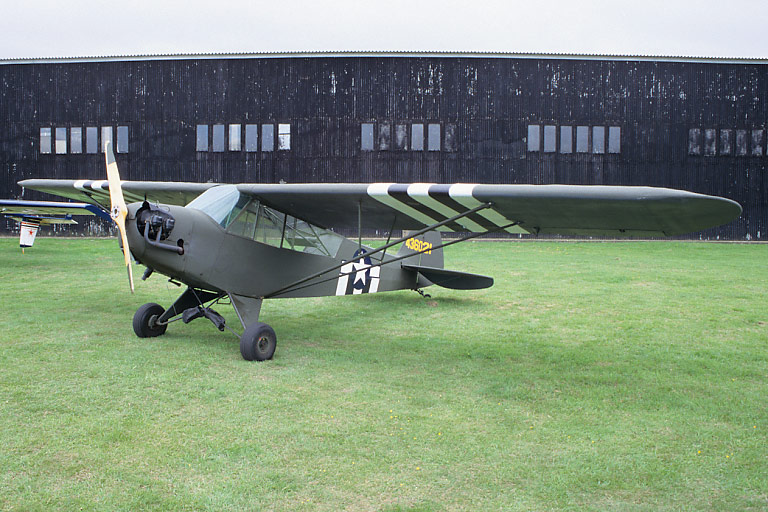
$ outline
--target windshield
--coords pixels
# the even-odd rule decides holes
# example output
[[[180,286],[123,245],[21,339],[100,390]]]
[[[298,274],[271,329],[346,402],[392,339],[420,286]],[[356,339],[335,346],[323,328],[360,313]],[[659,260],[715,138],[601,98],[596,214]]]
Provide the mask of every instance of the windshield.
[[[223,227],[226,227],[238,214],[249,200],[248,196],[242,196],[235,185],[220,185],[209,189],[185,206],[189,208],[197,209],[205,213]]]

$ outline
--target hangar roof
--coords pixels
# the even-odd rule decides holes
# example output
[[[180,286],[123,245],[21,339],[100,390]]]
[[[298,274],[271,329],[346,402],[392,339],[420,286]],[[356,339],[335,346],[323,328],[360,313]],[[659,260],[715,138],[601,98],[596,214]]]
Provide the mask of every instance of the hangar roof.
[[[60,63],[105,62],[182,60],[207,59],[257,59],[280,58],[375,57],[419,57],[442,58],[504,58],[527,59],[578,60],[619,61],[680,62],[701,63],[736,64],[768,64],[768,58],[715,57],[693,56],[614,55],[606,54],[527,53],[503,52],[456,52],[440,51],[436,52],[370,51],[328,51],[326,52],[275,52],[253,53],[216,53],[98,56],[26,58],[0,59],[0,65],[15,64]]]

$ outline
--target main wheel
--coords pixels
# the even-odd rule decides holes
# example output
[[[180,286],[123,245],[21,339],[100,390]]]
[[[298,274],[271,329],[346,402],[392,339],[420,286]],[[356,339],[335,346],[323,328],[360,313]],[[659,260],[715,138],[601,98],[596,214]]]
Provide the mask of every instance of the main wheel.
[[[154,303],[147,303],[138,308],[133,318],[133,328],[136,335],[142,338],[162,336],[166,331],[167,324],[160,325],[156,324],[156,320],[165,312],[164,308],[158,304]]]
[[[251,361],[264,361],[272,358],[276,348],[276,336],[274,331],[267,323],[257,322],[247,327],[240,339],[240,349],[242,357],[246,360]]]

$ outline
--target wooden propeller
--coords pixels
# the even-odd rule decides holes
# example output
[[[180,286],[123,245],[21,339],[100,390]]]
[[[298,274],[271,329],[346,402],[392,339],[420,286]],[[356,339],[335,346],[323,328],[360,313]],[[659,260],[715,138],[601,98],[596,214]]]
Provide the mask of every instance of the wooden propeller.
[[[111,217],[117,225],[120,232],[124,257],[128,275],[130,288],[132,293],[134,292],[134,284],[132,272],[130,251],[126,231],[126,220],[128,212],[122,191],[120,178],[118,168],[110,142],[106,140],[104,150],[111,205],[110,214]]]

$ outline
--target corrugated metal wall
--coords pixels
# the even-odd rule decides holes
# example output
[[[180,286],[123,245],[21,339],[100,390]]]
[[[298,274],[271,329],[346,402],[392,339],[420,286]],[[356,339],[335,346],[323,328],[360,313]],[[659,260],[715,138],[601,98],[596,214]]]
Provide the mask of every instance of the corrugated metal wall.
[[[768,69],[764,64],[597,59],[403,55],[399,56],[338,56],[226,58],[20,63],[0,66],[0,197],[19,196],[16,181],[29,177],[98,178],[105,174],[101,154],[40,154],[41,127],[128,126],[130,152],[117,156],[125,179],[243,182],[322,182],[419,181],[442,182],[611,184],[665,186],[730,197],[745,206],[744,216],[730,225],[705,233],[704,237],[728,239],[767,239],[768,217],[765,146],[760,155],[712,154],[690,150],[690,130],[744,131],[748,136],[767,127]],[[237,124],[291,123],[291,149],[287,151],[196,151],[196,124]],[[559,144],[560,126],[620,127],[620,153],[529,151],[528,126],[556,126]],[[394,140],[395,125],[440,123],[443,136],[452,129],[452,148],[428,151],[388,150],[361,151],[361,123],[387,124]]]

